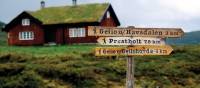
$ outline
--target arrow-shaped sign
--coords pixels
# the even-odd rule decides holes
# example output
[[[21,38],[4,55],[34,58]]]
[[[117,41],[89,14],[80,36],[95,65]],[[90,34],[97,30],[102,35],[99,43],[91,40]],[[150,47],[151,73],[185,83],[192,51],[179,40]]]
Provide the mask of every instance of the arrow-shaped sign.
[[[159,38],[147,37],[99,37],[101,38],[97,38],[99,39],[97,40],[99,44],[104,45],[165,45],[165,42],[163,38]]]
[[[138,56],[145,55],[169,55],[173,50],[171,46],[165,45],[163,46],[142,46],[126,47],[97,47],[95,50],[95,55],[98,56],[136,56],[140,55]]]
[[[184,33],[182,29],[180,28],[136,28],[130,27],[132,28],[126,27],[128,28],[112,27],[107,27],[93,26],[89,26],[88,29],[88,36],[113,36],[118,37],[116,36],[121,37],[179,37],[183,36]]]

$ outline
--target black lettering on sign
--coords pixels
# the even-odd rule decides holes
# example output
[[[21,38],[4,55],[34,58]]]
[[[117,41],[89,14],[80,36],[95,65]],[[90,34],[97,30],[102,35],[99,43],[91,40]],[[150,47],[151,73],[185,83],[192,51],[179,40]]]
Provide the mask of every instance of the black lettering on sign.
[[[178,35],[178,32],[170,32],[170,35]]]
[[[96,27],[94,27],[93,32],[94,30],[94,34],[98,33],[96,31]]]

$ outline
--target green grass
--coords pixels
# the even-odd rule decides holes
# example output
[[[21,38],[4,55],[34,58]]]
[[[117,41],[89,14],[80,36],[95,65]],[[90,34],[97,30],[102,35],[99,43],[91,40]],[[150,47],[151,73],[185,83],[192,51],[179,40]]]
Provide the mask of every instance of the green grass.
[[[48,47],[42,46],[33,47],[35,46],[31,47],[27,47],[13,46],[2,46],[0,49],[0,53],[13,53],[27,55],[38,56],[36,57],[45,56],[50,56],[48,57],[55,56],[64,56],[69,55],[67,56],[73,55],[77,55],[75,54],[79,55],[80,53],[84,53],[91,52],[91,50],[96,46],[92,45],[64,45],[62,46],[52,46]]]
[[[103,4],[87,4],[77,5],[76,7],[72,6],[68,6],[54,7],[47,7],[34,12],[27,12],[29,13],[33,16],[41,21],[45,24],[54,24],[65,23],[69,23],[86,22],[98,22],[100,18],[104,15],[104,13],[108,7],[110,5],[105,3]]]
[[[64,88],[114,88],[119,88],[124,87],[125,83],[126,73],[126,59],[114,59],[110,57],[94,57],[93,50],[96,45],[68,45],[47,47],[43,46],[30,47],[10,46],[5,45],[0,47],[0,87],[7,88],[12,88],[16,87],[25,88]],[[200,78],[200,45],[185,45],[180,46],[173,46],[174,50],[170,56],[141,56],[135,57],[135,76],[136,78],[135,83],[138,88],[142,87],[155,88],[155,86],[159,86],[165,88],[199,88]],[[118,58],[123,58],[122,56]]]

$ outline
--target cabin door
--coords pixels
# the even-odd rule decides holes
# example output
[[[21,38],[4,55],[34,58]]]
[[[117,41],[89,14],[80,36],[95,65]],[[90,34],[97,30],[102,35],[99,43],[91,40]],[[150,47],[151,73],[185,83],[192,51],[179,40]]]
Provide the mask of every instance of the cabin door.
[[[46,29],[45,32],[45,43],[56,43],[56,30],[54,29]]]

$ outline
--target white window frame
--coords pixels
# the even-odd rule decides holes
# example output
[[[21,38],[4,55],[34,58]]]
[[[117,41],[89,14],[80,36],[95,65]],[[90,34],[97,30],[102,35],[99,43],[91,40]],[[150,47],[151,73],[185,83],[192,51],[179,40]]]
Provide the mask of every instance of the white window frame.
[[[82,28],[69,28],[69,37],[85,37],[86,36],[86,32],[84,31],[86,31],[84,27]]]
[[[108,18],[112,17],[111,16],[109,11],[107,11],[106,16]]]
[[[79,29],[80,31],[80,35],[81,33],[80,37],[85,37],[86,35],[85,30],[86,32],[85,28],[81,28]]]
[[[34,40],[34,32],[30,31],[26,31],[28,32],[19,32],[19,40]]]
[[[22,26],[29,26],[30,24],[30,19],[26,18],[24,19],[22,19]]]

